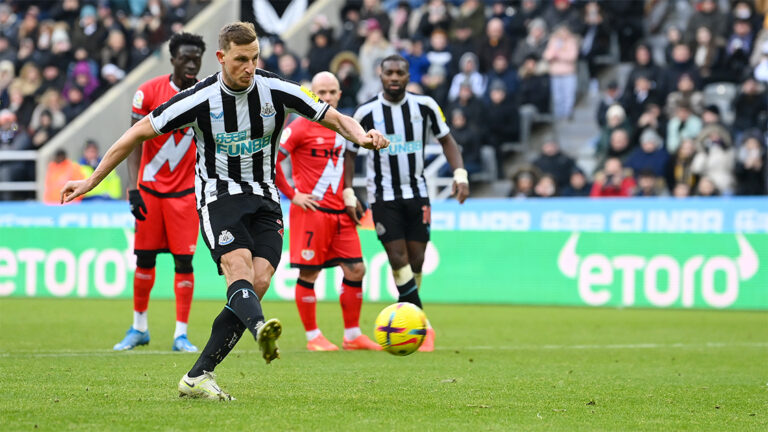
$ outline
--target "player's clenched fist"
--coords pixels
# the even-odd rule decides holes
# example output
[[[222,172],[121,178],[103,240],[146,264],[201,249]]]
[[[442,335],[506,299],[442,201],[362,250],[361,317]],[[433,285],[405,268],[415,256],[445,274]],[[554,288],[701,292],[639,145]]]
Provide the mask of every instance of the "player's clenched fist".
[[[363,147],[376,150],[380,150],[389,146],[390,142],[382,133],[377,130],[373,129],[367,132],[365,136],[365,140],[363,143]]]
[[[87,180],[78,180],[74,181],[68,181],[62,189],[61,192],[61,204],[67,203],[88,192],[93,188],[89,185]]]

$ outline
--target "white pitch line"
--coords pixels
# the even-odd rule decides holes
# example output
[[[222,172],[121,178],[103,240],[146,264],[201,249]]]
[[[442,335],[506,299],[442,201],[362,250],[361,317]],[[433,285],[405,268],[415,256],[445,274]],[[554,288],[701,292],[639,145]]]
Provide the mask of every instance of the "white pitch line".
[[[667,344],[651,343],[629,344],[593,344],[559,345],[554,344],[540,345],[475,346],[455,347],[437,347],[437,351],[470,351],[475,350],[479,351],[488,350],[511,351],[562,350],[625,350],[648,349],[703,349],[741,347],[754,348],[768,348],[768,342],[736,342],[732,343],[720,342],[707,342],[705,343],[673,343]],[[176,353],[165,350],[137,350],[126,352],[104,351],[67,351],[45,352],[0,352],[0,358],[18,357],[25,358],[50,358],[79,357],[111,357],[147,355],[175,355],[182,356],[189,353]],[[259,350],[245,350],[232,352],[236,354],[260,354]],[[304,353],[304,350],[285,350],[281,352],[297,352]]]
[[[121,356],[158,355],[168,355],[183,356],[193,354],[197,355],[197,353],[193,353],[173,352],[169,350],[139,350],[137,351],[129,351],[125,352],[115,351],[69,351],[47,352],[4,352],[0,353],[0,358],[15,357],[31,357],[35,358],[56,357],[113,357],[117,358]],[[258,350],[235,351],[233,354],[250,354],[261,353]]]
[[[605,349],[609,350],[614,349],[652,349],[675,348],[693,349],[702,348],[754,347],[768,347],[768,342],[738,342],[734,343],[714,342],[708,342],[699,344],[683,343],[660,344],[656,343],[624,344],[603,344],[569,345],[520,345],[498,346],[473,346],[461,348],[467,350],[601,350]]]

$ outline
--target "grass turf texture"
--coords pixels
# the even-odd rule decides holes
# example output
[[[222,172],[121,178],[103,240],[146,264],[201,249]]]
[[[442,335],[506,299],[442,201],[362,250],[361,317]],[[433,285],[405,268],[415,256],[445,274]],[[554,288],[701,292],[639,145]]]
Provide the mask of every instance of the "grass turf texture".
[[[530,307],[429,305],[426,310],[437,331],[437,351],[400,358],[380,352],[307,353],[303,332],[293,303],[265,303],[267,317],[279,316],[285,327],[280,343],[282,358],[266,366],[248,333],[217,371],[219,384],[239,400],[230,403],[177,398],[176,384],[196,359],[196,354],[172,353],[173,301],[153,301],[150,305],[151,345],[118,354],[110,351],[130,324],[131,302],[122,300],[1,299],[0,312],[0,430],[271,430],[564,430],[739,430],[768,430],[768,314],[760,312],[627,310]],[[202,348],[222,303],[199,301],[192,306],[190,339]],[[318,304],[318,320],[327,338],[340,345],[342,332],[339,305],[332,303]],[[361,326],[371,336],[374,317],[384,304],[365,304]]]

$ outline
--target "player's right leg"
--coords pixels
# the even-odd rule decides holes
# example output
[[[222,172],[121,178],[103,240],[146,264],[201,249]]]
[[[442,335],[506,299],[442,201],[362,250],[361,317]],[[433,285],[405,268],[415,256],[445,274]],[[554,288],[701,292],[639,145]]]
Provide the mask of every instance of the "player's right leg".
[[[156,257],[159,251],[168,250],[168,244],[162,208],[162,199],[153,195],[142,191],[141,194],[147,209],[144,220],[136,220],[136,225],[134,239],[134,250],[137,268],[134,274],[134,303],[133,324],[122,341],[114,345],[113,350],[130,350],[137,346],[148,344],[150,339],[149,335],[147,311],[150,294],[155,280],[155,269]]]
[[[372,213],[378,237],[385,249],[392,270],[399,296],[398,302],[410,302],[421,308],[421,303],[413,273],[410,265],[406,243],[406,230],[409,225],[408,219],[414,215],[407,214],[406,208],[401,201],[377,201],[371,205]]]
[[[342,263],[341,266],[344,275],[339,299],[341,304],[344,323],[343,348],[346,350],[372,350],[377,351],[382,349],[380,345],[372,340],[360,331],[359,319],[362,306],[363,298],[362,280],[365,273],[365,264],[361,261],[359,262]],[[357,243],[359,248],[359,239]]]
[[[171,198],[166,198],[162,201],[164,222],[167,227],[174,227],[166,233],[170,250],[173,255],[175,272],[173,286],[176,303],[176,324],[173,339],[172,349],[176,351],[189,352],[197,352],[198,348],[189,341],[187,330],[195,282],[192,261],[197,244],[199,227],[194,193],[190,193],[184,196]],[[184,221],[181,225],[178,221]]]
[[[292,204],[290,211],[290,259],[291,267],[299,268],[299,276],[296,282],[295,291],[295,301],[300,318],[304,327],[307,341],[307,349],[311,351],[337,351],[338,347],[329,341],[323,334],[317,324],[316,315],[316,296],[314,288],[315,282],[327,258],[326,253],[329,247],[329,243],[333,237],[331,233],[332,229],[336,227],[335,218],[331,217],[326,213],[319,211],[308,211]]]
[[[130,350],[138,346],[149,344],[150,340],[147,312],[150,293],[154,284],[155,274],[156,253],[152,252],[148,252],[136,251],[137,259],[137,267],[134,274],[134,293],[133,300],[134,306],[133,319],[133,323],[122,340],[113,346],[113,350],[120,351]]]
[[[315,282],[319,274],[319,270],[309,269],[301,269],[297,281],[295,289],[295,301],[300,318],[304,327],[307,341],[307,349],[310,351],[337,351],[338,347],[329,341],[322,333],[317,324],[316,317],[316,303],[317,301],[314,289]]]

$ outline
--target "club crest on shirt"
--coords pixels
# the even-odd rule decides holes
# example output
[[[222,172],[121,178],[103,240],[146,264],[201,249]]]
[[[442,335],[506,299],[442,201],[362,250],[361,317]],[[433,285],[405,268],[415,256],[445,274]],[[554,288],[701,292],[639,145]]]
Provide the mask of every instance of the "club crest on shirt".
[[[261,112],[261,116],[266,118],[273,117],[276,113],[276,112],[273,106],[268,102],[262,107]]]
[[[227,230],[223,230],[220,235],[218,239],[218,242],[220,246],[228,245],[234,241],[234,236]]]
[[[305,249],[301,251],[301,255],[304,260],[310,261],[315,255],[315,251],[310,249]]]

